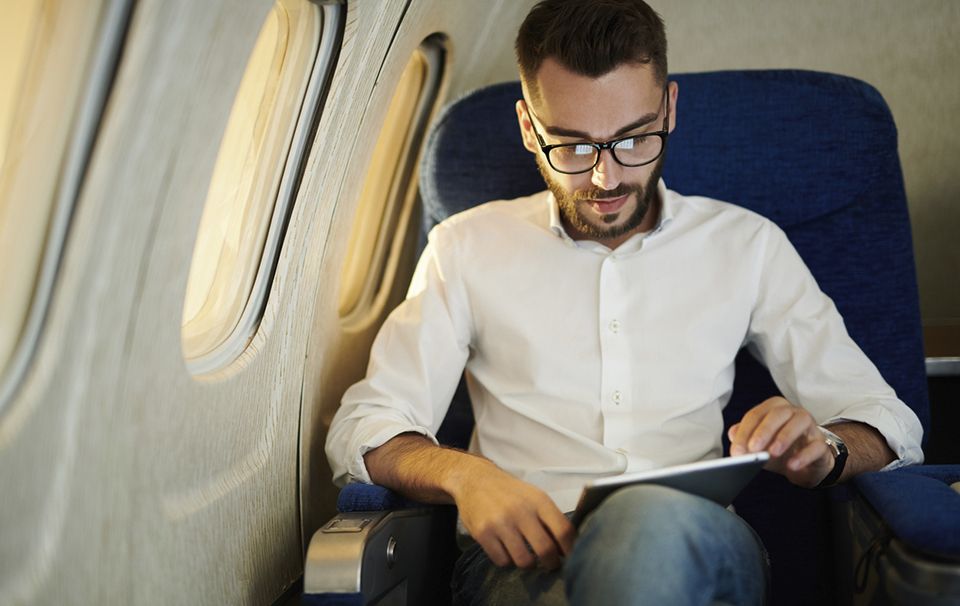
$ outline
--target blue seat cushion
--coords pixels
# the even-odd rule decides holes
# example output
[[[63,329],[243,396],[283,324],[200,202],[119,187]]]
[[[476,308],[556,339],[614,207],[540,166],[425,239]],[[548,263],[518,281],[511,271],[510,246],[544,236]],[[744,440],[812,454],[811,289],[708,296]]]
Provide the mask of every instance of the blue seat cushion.
[[[313,606],[362,606],[366,603],[365,596],[361,593],[325,593],[315,594],[305,593],[303,596],[303,603]]]
[[[863,474],[854,479],[857,488],[891,530],[894,536],[913,549],[927,555],[960,562],[960,493],[950,487],[951,483],[960,482],[960,465],[938,465],[909,467],[887,472],[878,472]]]
[[[400,509],[425,507],[421,503],[407,499],[383,486],[360,483],[352,483],[347,485],[339,492],[337,506],[339,512],[343,513],[367,511],[384,511]]]

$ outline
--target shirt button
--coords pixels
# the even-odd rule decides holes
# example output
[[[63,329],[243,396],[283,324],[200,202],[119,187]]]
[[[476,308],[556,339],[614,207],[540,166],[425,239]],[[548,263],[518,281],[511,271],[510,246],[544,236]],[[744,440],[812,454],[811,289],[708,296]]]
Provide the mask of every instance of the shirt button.
[[[618,390],[613,392],[612,398],[614,403],[618,405],[621,403],[622,399],[622,393]]]
[[[609,330],[613,333],[615,334],[619,332],[620,327],[620,323],[618,320],[614,319],[609,324]]]

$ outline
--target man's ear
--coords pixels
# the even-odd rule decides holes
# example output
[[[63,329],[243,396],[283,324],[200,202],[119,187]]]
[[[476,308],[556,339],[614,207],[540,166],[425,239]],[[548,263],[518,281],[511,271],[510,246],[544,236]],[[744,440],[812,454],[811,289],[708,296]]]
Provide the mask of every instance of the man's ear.
[[[671,134],[676,126],[678,90],[679,88],[677,83],[673,81],[668,83],[668,93],[670,112],[669,123],[668,127]]]
[[[516,102],[515,106],[520,130],[524,146],[528,151],[535,154],[539,153],[540,149],[534,133],[529,114],[527,111],[525,101],[521,99]]]

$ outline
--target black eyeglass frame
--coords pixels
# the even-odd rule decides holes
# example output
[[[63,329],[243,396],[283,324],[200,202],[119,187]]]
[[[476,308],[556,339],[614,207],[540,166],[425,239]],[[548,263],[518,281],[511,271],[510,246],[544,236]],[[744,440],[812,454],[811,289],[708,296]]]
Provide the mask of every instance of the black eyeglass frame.
[[[648,133],[641,133],[622,137],[604,142],[596,142],[586,141],[574,143],[546,144],[543,138],[537,130],[533,120],[529,121],[537,138],[541,151],[550,167],[557,172],[570,175],[586,173],[594,170],[599,163],[604,149],[609,149],[614,160],[622,166],[632,168],[643,166],[656,161],[663,155],[669,134],[669,103],[668,86],[664,86],[663,96],[666,106],[662,130]],[[594,164],[588,168],[576,171],[566,171],[556,168],[550,159],[550,151],[556,148],[565,147],[574,147],[580,145],[591,145],[596,151],[596,156]],[[653,158],[644,162],[636,164],[629,164],[622,161],[618,158],[615,147],[619,143],[623,141],[636,138],[641,136],[646,137],[655,136],[661,138],[661,145],[659,153]],[[531,115],[539,120],[528,102],[524,99],[527,110]]]

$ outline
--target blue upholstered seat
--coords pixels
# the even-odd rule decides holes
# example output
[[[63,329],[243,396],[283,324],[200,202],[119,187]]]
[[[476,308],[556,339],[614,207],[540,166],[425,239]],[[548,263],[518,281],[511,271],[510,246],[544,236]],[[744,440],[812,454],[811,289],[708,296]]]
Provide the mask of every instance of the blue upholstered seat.
[[[854,479],[857,488],[864,495],[881,518],[890,528],[893,536],[899,539],[915,552],[946,561],[960,562],[960,493],[950,486],[960,481],[960,465],[932,465],[911,467],[885,473],[880,472],[864,474]]]
[[[667,186],[683,194],[704,195],[742,205],[774,220],[783,228],[827,294],[835,300],[850,333],[927,429],[929,416],[910,225],[898,155],[896,129],[886,103],[872,86],[846,77],[805,71],[741,71],[675,75],[680,88],[676,130],[670,138],[664,175]],[[520,197],[545,188],[530,153],[522,147],[513,106],[520,95],[519,84],[513,81],[479,90],[451,105],[440,115],[430,137],[421,170],[424,231],[450,215],[487,200]],[[831,499],[845,499],[848,492],[800,490],[774,474],[763,472],[736,503],[739,512],[758,530],[770,552],[774,573],[774,603],[828,603],[837,584],[829,519]],[[728,424],[739,419],[746,410],[778,391],[765,368],[741,351],[734,393],[724,415]],[[442,439],[463,444],[473,424],[465,394],[460,391],[442,430]],[[348,492],[388,506],[398,497],[376,487],[348,487]],[[871,499],[886,489],[890,475],[865,478],[857,484]],[[929,532],[911,534],[919,544],[927,540]],[[891,511],[890,515],[910,515],[908,507]]]

